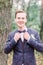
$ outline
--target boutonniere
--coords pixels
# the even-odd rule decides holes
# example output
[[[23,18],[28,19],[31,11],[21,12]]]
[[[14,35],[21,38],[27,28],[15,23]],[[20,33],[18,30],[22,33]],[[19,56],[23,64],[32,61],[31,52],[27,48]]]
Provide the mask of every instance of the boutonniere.
[[[31,37],[34,39],[36,39],[34,35],[35,34],[31,34]]]

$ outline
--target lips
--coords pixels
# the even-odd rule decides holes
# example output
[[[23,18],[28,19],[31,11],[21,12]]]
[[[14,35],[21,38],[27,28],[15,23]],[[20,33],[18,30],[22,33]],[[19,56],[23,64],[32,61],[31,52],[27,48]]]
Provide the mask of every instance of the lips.
[[[23,24],[25,22],[18,22],[19,24]]]

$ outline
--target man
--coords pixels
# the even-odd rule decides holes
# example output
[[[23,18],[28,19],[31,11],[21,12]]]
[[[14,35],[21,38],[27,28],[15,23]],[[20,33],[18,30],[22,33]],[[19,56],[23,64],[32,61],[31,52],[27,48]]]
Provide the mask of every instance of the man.
[[[15,19],[16,23],[18,27],[19,28],[15,31],[10,33],[7,41],[6,42],[4,50],[5,53],[7,54],[11,52],[13,49],[13,60],[12,65],[36,65],[36,62],[34,54],[34,49],[35,49],[40,52],[43,52],[43,44],[40,40],[38,33],[36,31],[26,27],[26,25],[25,25],[27,21],[27,20],[26,16],[27,17],[26,13],[22,10],[18,10],[17,12],[16,10]]]

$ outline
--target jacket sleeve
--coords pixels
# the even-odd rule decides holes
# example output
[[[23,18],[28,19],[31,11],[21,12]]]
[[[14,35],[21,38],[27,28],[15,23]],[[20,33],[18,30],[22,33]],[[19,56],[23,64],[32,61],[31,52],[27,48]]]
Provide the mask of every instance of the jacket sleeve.
[[[4,53],[8,54],[9,53],[10,53],[15,46],[16,44],[15,40],[11,37],[11,34],[10,36],[9,34],[8,39],[5,44],[4,49]]]
[[[27,41],[28,44],[35,49],[40,52],[43,52],[43,45],[42,41],[41,41],[38,33],[36,33],[35,36],[35,38],[34,38],[31,36],[30,40]]]

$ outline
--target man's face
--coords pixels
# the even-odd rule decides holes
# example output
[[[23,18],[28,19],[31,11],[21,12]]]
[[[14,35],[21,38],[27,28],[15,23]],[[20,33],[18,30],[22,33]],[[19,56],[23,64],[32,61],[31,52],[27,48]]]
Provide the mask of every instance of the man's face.
[[[17,13],[16,18],[16,23],[18,27],[23,27],[25,24],[27,20],[26,17],[26,13]]]

